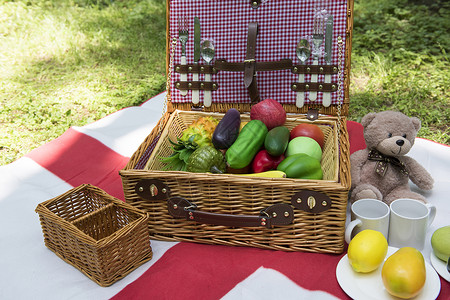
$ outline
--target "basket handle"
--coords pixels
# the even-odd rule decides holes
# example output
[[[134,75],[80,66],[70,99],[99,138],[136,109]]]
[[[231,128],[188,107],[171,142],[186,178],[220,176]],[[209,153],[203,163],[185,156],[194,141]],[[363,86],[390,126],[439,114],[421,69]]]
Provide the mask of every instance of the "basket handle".
[[[276,204],[262,210],[259,215],[242,215],[222,214],[199,211],[196,205],[181,197],[172,197],[167,200],[169,214],[175,218],[180,219],[184,219],[204,224],[238,227],[259,227],[261,226],[269,228],[278,225],[288,225],[292,223],[294,218],[293,208],[287,204]]]

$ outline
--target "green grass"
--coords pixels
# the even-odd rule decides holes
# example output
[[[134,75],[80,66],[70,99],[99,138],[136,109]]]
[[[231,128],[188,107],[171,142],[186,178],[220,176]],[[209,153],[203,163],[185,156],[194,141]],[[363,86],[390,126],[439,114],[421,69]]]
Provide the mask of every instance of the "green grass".
[[[350,97],[350,119],[358,121],[368,112],[392,109],[401,111],[407,115],[419,117],[422,121],[422,128],[417,135],[442,143],[450,145],[450,102],[449,98],[450,74],[450,65],[447,51],[450,47],[450,5],[449,1],[429,0],[424,1],[402,0],[360,0],[355,2],[355,6]],[[423,4],[417,2],[427,2],[427,6]]]
[[[140,104],[165,89],[165,0],[20,0],[12,2],[0,0],[0,165],[10,163],[35,148],[59,136],[71,126],[81,126],[99,119],[121,108]],[[445,144],[450,144],[449,61],[447,51],[450,47],[449,2],[442,0],[423,0],[432,4],[422,5],[419,0],[357,0],[355,4],[354,30],[352,56],[350,119],[358,121],[368,112],[395,109],[420,118],[423,126],[418,135]]]
[[[4,2],[0,4],[0,99],[1,103],[0,122],[0,165],[11,162],[35,148],[59,136],[72,125],[81,126],[94,121],[122,108],[139,104],[164,90],[165,82],[165,2],[156,1],[117,1],[109,5],[97,5],[97,1],[93,1],[95,5],[73,1],[57,1],[57,5],[50,1],[30,1]]]

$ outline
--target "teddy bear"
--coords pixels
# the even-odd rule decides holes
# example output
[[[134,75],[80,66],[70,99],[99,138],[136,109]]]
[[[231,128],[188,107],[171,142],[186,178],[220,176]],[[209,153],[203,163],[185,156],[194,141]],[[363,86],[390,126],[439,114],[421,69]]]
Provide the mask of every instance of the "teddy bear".
[[[398,111],[385,111],[376,113],[369,113],[362,118],[361,123],[364,129],[364,138],[367,148],[355,152],[350,156],[351,170],[351,184],[350,199],[351,203],[364,198],[378,199],[389,205],[393,200],[401,198],[409,198],[419,200],[426,203],[426,197],[410,190],[409,179],[422,190],[431,190],[435,181],[424,167],[414,159],[406,155],[413,146],[417,133],[421,126],[421,121],[415,117],[409,117]]]

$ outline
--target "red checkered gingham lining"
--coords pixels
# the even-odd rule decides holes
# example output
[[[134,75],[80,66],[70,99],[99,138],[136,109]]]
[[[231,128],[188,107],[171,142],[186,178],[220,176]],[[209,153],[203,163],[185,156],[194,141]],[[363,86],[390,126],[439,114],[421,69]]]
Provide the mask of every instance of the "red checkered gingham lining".
[[[313,26],[313,18],[320,6],[323,12],[333,15],[334,20],[333,31],[333,47],[332,64],[338,64],[338,36],[342,38],[345,46],[347,11],[347,1],[331,0],[326,1],[314,0],[263,0],[261,6],[257,9],[251,8],[249,0],[171,0],[170,5],[170,38],[178,38],[178,17],[186,17],[189,33],[189,39],[186,46],[187,63],[193,63],[194,17],[198,16],[201,26],[201,39],[213,39],[216,51],[215,59],[224,59],[230,62],[241,62],[245,59],[248,27],[249,22],[257,22],[259,29],[256,50],[256,61],[275,61],[288,58],[295,64],[299,63],[295,53],[296,45],[300,39],[312,34]],[[290,84],[298,80],[298,75],[294,74],[289,70],[258,72],[257,81],[261,99],[272,98],[283,104],[295,104],[296,93],[290,89]],[[243,82],[243,72],[231,72],[221,71],[217,74],[212,76],[213,81],[218,83],[220,89],[212,92],[212,101],[224,103],[240,103],[251,102]],[[180,79],[180,74],[172,72],[171,90],[173,103],[191,102],[191,92],[183,97],[174,86],[174,82]],[[181,44],[178,40],[174,58],[174,65],[180,64]],[[332,95],[332,104],[337,104],[338,95],[336,91]],[[322,93],[318,92],[316,103],[322,101]],[[337,82],[338,76],[333,74],[331,82]],[[342,53],[342,71],[344,66],[344,53]],[[305,104],[310,103],[306,92]],[[324,60],[320,57],[319,64],[325,64]],[[312,64],[312,55],[306,64]],[[306,75],[305,80],[310,82],[310,76]],[[323,76],[319,74],[319,81],[323,81]],[[193,80],[190,73],[187,80]],[[200,92],[200,101],[204,101]],[[200,74],[200,81],[205,78]],[[200,64],[206,63],[200,59]],[[343,91],[340,98],[343,99]]]

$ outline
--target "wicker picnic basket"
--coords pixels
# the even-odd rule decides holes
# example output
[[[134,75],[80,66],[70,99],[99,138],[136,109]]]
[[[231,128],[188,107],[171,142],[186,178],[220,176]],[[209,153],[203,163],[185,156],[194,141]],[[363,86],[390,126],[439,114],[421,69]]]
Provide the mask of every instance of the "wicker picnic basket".
[[[45,245],[63,260],[72,265],[101,286],[108,286],[124,277],[140,265],[153,257],[148,230],[148,215],[134,207],[109,195],[102,190],[91,185],[83,184],[59,196],[41,203],[37,206],[36,211],[39,215],[44,237]]]
[[[348,194],[350,185],[349,143],[345,117],[348,113],[350,59],[353,1],[329,1],[328,13],[333,14],[336,28],[333,34],[334,53],[331,67],[322,62],[306,67],[294,63],[297,38],[293,42],[291,36],[273,49],[272,37],[266,28],[279,24],[277,34],[300,35],[310,29],[297,29],[299,21],[295,14],[304,13],[305,22],[313,21],[316,1],[200,1],[172,0],[167,2],[167,111],[120,172],[126,201],[136,207],[149,213],[149,231],[152,239],[168,241],[183,241],[236,246],[248,246],[267,249],[329,253],[342,253],[344,249],[344,231]],[[291,129],[301,123],[318,124],[325,136],[322,161],[323,180],[310,180],[283,178],[245,177],[234,174],[193,173],[180,171],[163,171],[164,165],[159,158],[169,156],[172,152],[169,140],[176,140],[193,121],[202,116],[213,116],[220,120],[228,109],[235,108],[241,111],[241,121],[250,121],[249,112],[252,106],[264,98],[278,99],[288,114],[285,126]],[[179,17],[185,15],[189,19],[198,16],[206,33],[218,44],[223,40],[223,44],[236,43],[233,49],[222,49],[217,45],[217,59],[213,65],[187,63],[186,67],[179,63],[180,48],[176,46],[178,34]],[[256,55],[249,60],[246,53],[251,28],[246,24],[258,22]],[[190,97],[193,90],[211,90],[213,97],[212,105],[193,104]],[[295,96],[297,91],[319,91],[317,101],[307,101],[303,107],[296,106]],[[182,73],[190,74],[197,71],[202,74],[210,72],[214,86],[200,80],[183,82]],[[308,80],[315,74],[332,74],[333,90],[330,83],[325,90]],[[242,71],[251,63],[258,73],[250,85],[242,84]],[[331,105],[322,106],[322,91],[332,92]],[[306,85],[295,83],[299,72],[305,72]],[[240,12],[239,22],[228,24],[236,12]],[[213,30],[216,21],[225,23],[219,30]],[[186,97],[180,94],[182,89],[190,90]],[[193,50],[186,44],[186,54]],[[270,44],[272,48],[264,52],[265,47]],[[284,51],[287,46],[294,49]]]

